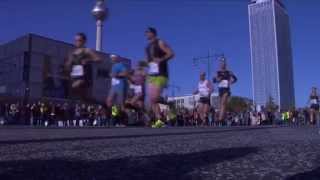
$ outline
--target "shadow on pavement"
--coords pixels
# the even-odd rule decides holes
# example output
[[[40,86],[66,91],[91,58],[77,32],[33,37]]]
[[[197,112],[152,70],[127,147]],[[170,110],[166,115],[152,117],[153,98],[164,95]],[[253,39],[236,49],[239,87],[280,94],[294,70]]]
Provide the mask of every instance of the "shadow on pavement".
[[[12,161],[0,162],[0,179],[7,180],[11,179],[44,180],[95,180],[124,180],[128,179],[133,180],[168,180],[175,179],[190,180],[192,179],[201,180],[202,178],[199,172],[203,166],[212,165],[219,162],[232,160],[238,158],[254,153],[258,153],[258,148],[254,147],[248,147],[244,148],[235,148],[221,149],[185,154],[169,154],[149,156],[139,157],[131,157],[119,159],[114,159],[102,161],[85,161],[70,159],[35,160]]]
[[[317,169],[307,172],[300,173],[292,176],[286,179],[287,180],[319,180],[320,178],[320,168],[317,168]]]
[[[0,140],[0,145],[12,145],[19,144],[38,143],[61,142],[73,141],[82,140],[94,140],[115,139],[122,139],[131,138],[152,137],[158,137],[169,136],[176,135],[174,136],[181,135],[185,135],[206,134],[211,134],[229,132],[236,132],[253,130],[257,130],[271,128],[273,127],[258,127],[256,128],[227,129],[217,130],[218,129],[212,130],[207,130],[192,132],[180,132],[164,133],[144,134],[138,134],[111,136],[101,136],[81,137],[60,138],[46,138],[40,139],[20,140]]]

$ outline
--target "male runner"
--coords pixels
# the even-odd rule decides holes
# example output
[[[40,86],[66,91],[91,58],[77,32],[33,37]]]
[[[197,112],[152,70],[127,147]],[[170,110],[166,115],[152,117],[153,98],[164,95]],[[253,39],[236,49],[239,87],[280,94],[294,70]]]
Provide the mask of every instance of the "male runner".
[[[213,90],[212,84],[206,79],[206,75],[205,73],[201,73],[200,76],[200,80],[198,84],[198,89],[193,93],[195,94],[199,94],[200,97],[199,102],[198,108],[198,112],[200,116],[201,121],[201,125],[203,126],[207,124],[207,119],[209,114],[210,106],[210,97]]]
[[[320,107],[319,104],[319,97],[317,92],[317,88],[313,86],[311,94],[309,98],[310,108],[310,123],[312,124],[316,123],[316,121],[320,119],[317,119],[318,117]]]
[[[129,90],[128,97],[126,101],[126,104],[130,105],[131,107],[136,108],[141,110],[144,108],[145,88],[145,84],[146,74],[144,68],[145,67],[141,64],[139,64],[138,67],[131,72],[129,78],[128,77],[129,86]]]
[[[111,55],[110,57],[112,61],[113,65],[112,66],[112,71],[110,75],[112,79],[111,80],[111,89],[110,89],[108,97],[106,101],[108,108],[112,108],[114,105],[121,110],[125,109],[124,108],[124,105],[126,94],[127,79],[128,73],[127,67],[122,63],[119,56],[115,55]]]
[[[101,59],[95,52],[90,49],[85,47],[87,39],[86,35],[83,33],[77,33],[75,36],[75,42],[74,44],[76,48],[70,53],[68,58],[66,62],[65,63],[65,67],[66,71],[70,73],[71,83],[71,95],[75,98],[86,101],[90,99],[89,91],[90,89],[92,78],[91,80],[92,75],[92,71],[90,63],[93,62],[99,62],[102,60]]]
[[[167,86],[168,78],[169,78],[168,61],[174,57],[174,53],[167,43],[157,37],[157,31],[155,28],[149,27],[145,32],[146,37],[149,43],[146,48],[146,52],[149,69],[148,75],[147,85],[151,109],[157,121],[161,121],[161,114],[160,109],[159,102],[163,89]]]
[[[233,84],[237,82],[237,77],[231,71],[227,70],[227,68],[226,59],[223,57],[220,62],[220,70],[217,71],[216,77],[214,77],[213,81],[216,83],[218,83],[219,94],[220,100],[220,109],[218,121],[221,123],[223,122],[225,117],[226,111],[226,107],[228,100],[228,99],[231,94],[231,87],[230,89],[231,84]]]

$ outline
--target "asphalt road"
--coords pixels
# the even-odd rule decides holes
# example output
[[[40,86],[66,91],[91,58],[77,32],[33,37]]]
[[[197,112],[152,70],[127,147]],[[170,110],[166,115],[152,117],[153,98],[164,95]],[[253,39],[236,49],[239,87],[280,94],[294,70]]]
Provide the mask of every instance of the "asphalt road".
[[[320,179],[320,136],[316,128],[306,127],[299,128],[279,127],[245,128],[169,128],[157,129],[135,128],[117,128],[109,129],[97,128],[59,129],[55,128],[47,129],[35,129],[23,127],[0,128],[0,180],[18,179],[53,180],[57,179],[74,180],[145,180],[169,180],[174,179],[189,180],[234,179],[239,180],[243,179],[262,180],[284,179],[291,180],[299,179],[314,180]]]

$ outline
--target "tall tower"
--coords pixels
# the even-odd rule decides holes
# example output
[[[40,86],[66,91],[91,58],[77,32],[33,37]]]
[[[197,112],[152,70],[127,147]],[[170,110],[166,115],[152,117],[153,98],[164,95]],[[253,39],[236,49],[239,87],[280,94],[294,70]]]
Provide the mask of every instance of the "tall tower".
[[[248,7],[249,17],[250,42],[251,50],[252,81],[253,83],[253,98],[256,105],[263,106],[267,103],[271,96],[275,103],[280,106],[281,109],[288,109],[295,106],[294,84],[293,75],[293,69],[291,41],[290,33],[289,18],[285,7],[281,0],[252,0]]]
[[[104,0],[97,0],[97,1],[92,11],[92,13],[96,20],[97,31],[96,34],[96,50],[98,51],[102,51],[102,35],[103,23],[106,18],[107,14],[107,11]]]

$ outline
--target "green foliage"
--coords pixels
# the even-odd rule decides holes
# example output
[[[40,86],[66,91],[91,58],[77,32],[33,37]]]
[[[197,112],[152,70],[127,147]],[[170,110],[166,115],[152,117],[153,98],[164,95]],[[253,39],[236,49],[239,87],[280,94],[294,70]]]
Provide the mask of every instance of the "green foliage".
[[[248,101],[241,97],[231,97],[227,105],[227,109],[229,112],[233,112],[238,113],[246,111],[250,109],[250,103]]]

